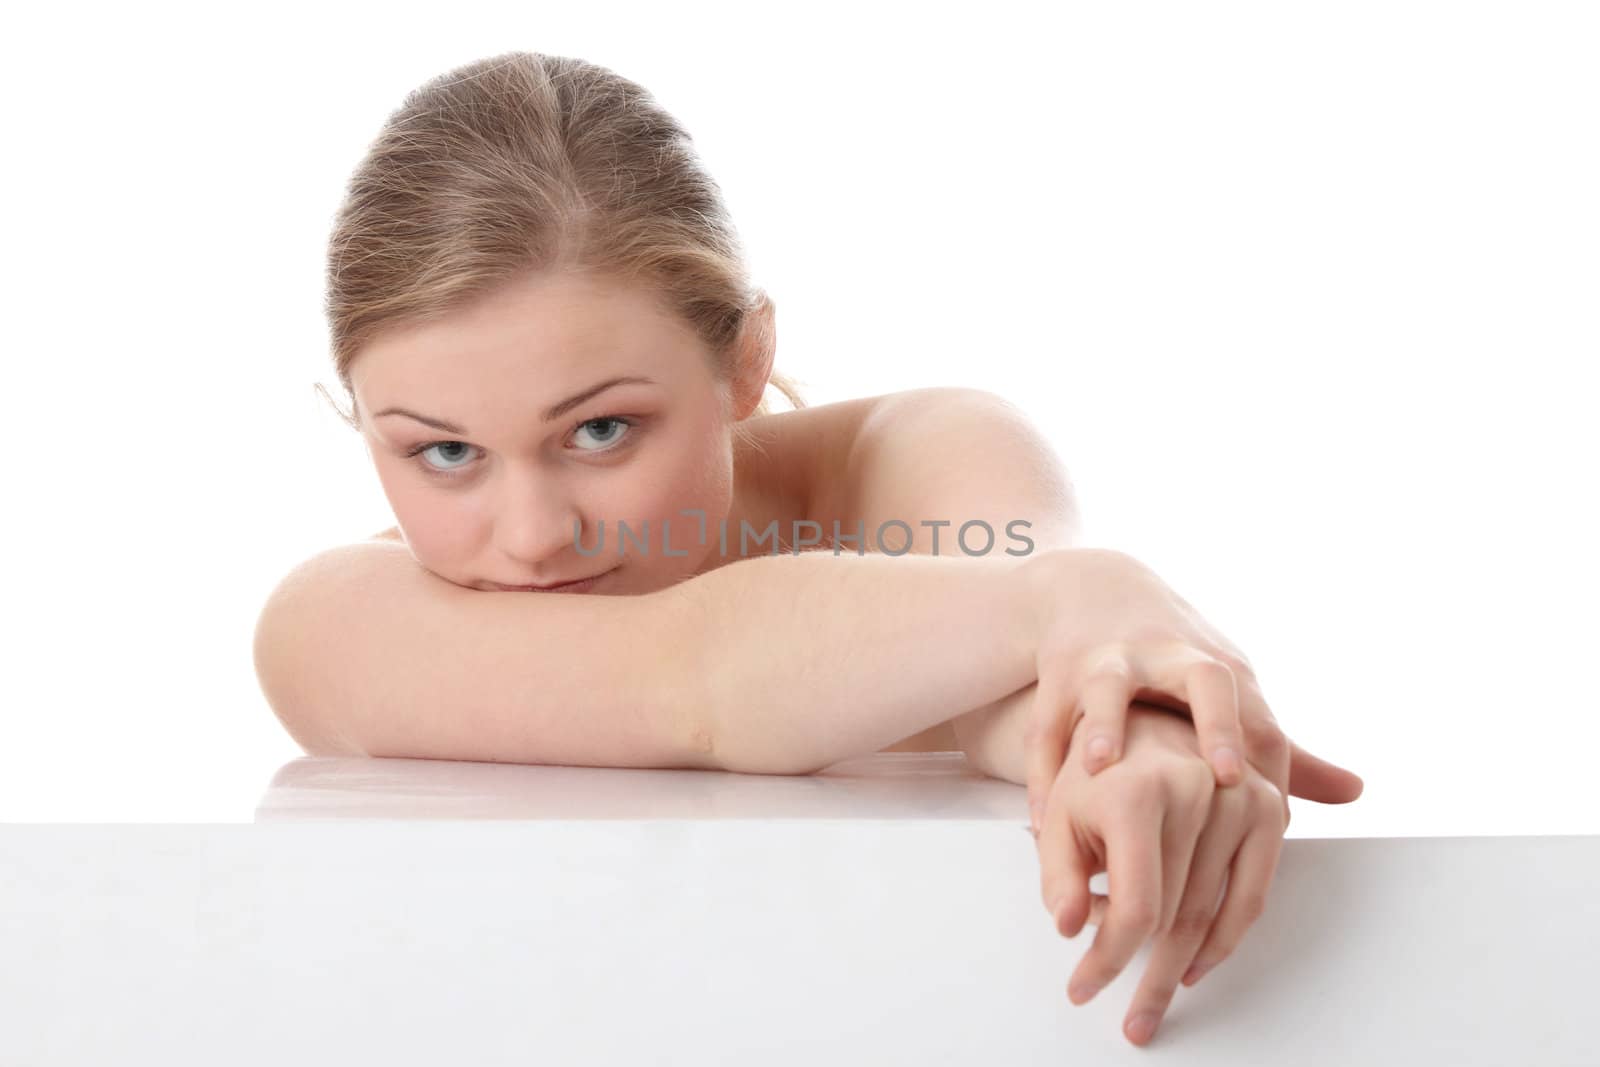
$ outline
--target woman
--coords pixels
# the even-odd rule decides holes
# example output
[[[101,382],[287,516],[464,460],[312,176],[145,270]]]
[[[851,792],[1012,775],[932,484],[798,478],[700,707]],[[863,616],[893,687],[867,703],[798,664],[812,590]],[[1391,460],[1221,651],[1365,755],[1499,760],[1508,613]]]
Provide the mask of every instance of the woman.
[[[328,308],[336,369],[398,524],[370,541],[323,552],[286,577],[263,610],[254,653],[263,688],[280,719],[306,752],[629,767],[711,767],[755,773],[804,773],[860,752],[963,749],[982,770],[1029,785],[1047,907],[1066,930],[1090,918],[1086,878],[1107,856],[1073,856],[1077,820],[1105,819],[1138,775],[1158,779],[1184,833],[1161,840],[1167,883],[1187,868],[1203,831],[1211,835],[1188,899],[1210,916],[1230,859],[1250,840],[1249,893],[1264,894],[1287,817],[1287,791],[1331,802],[1354,799],[1360,780],[1295,748],[1276,729],[1242,656],[1148,571],[1119,553],[1071,548],[1076,523],[1067,479],[1045,443],[1009,404],[972,389],[919,390],[809,408],[775,367],[773,302],[751,283],[721,197],[680,126],[637,85],[584,61],[517,53],[477,62],[424,84],[393,114],[353,177],[330,243]],[[1163,886],[1130,873],[1080,971],[1104,985],[1148,935],[1170,928],[1185,880]],[[1142,1014],[1159,1013],[1202,943],[1185,934],[1141,992]],[[1204,948],[1221,959],[1254,916],[1225,906]],[[1110,741],[1108,752],[1067,765],[1083,730]],[[1223,812],[1203,752],[1214,762],[1218,796],[1269,798]],[[773,414],[763,398],[770,383],[796,407]]]

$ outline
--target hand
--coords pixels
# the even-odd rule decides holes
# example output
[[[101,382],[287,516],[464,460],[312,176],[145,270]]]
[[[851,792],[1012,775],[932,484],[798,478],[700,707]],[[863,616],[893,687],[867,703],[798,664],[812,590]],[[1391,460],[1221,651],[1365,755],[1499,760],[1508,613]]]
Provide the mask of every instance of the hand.
[[[1051,789],[1046,819],[1037,836],[1044,898],[1059,933],[1072,938],[1090,921],[1100,928],[1069,983],[1069,999],[1080,1006],[1117,977],[1149,936],[1158,939],[1123,1026],[1128,1039],[1139,1046],[1150,1041],[1182,978],[1188,986],[1232,952],[1262,910],[1279,859],[1286,822],[1280,794],[1272,783],[1249,767],[1239,785],[1217,789],[1189,721],[1156,708],[1136,704],[1127,715],[1128,756],[1102,774],[1090,776],[1080,755],[1069,760]],[[1108,870],[1109,895],[1091,893],[1089,879]],[[1230,868],[1226,900],[1217,903]]]
[[[1245,761],[1266,777],[1281,794],[1286,826],[1289,819],[1289,794],[1326,803],[1348,803],[1360,797],[1364,785],[1358,776],[1308,753],[1286,737],[1265,702],[1246,656],[1146,566],[1124,553],[1094,547],[1047,551],[1037,562],[1046,599],[1037,669],[1039,692],[1026,736],[1028,798],[1033,827],[1038,830],[1046,794],[1060,771],[1080,719],[1088,722],[1087,772],[1092,775],[1118,761],[1127,706],[1137,700],[1190,715],[1203,753],[1209,753],[1218,786],[1231,786],[1243,780]]]

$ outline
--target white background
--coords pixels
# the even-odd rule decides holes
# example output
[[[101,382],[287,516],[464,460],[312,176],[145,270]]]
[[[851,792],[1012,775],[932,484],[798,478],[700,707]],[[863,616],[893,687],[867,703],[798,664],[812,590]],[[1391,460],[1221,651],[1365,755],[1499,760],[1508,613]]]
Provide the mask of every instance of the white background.
[[[385,117],[417,83],[462,63],[515,48],[585,57],[640,82],[686,123],[725,194],[779,318],[778,362],[816,403],[930,384],[986,387],[1024,406],[1060,451],[1078,488],[1090,542],[1124,549],[1148,563],[1247,652],[1288,735],[1366,778],[1364,798],[1336,809],[1296,800],[1292,837],[1600,833],[1593,773],[1597,713],[1595,416],[1600,228],[1600,28],[1589,4],[1385,3],[1236,4],[981,5],[953,15],[918,6],[586,5],[320,5],[316,13],[126,8],[11,17],[0,70],[5,99],[4,412],[11,440],[3,487],[6,645],[0,677],[0,818],[9,821],[247,821],[276,767],[301,755],[260,697],[250,661],[251,628],[267,592],[296,561],[393,522],[363,448],[311,386],[336,388],[321,309],[325,240],[346,179]]]

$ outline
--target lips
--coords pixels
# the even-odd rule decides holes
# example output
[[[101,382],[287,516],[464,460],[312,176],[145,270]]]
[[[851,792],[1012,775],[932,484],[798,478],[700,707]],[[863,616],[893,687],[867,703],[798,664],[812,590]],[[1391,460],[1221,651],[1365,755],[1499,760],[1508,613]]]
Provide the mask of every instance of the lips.
[[[561,591],[580,592],[590,587],[600,579],[612,571],[608,571],[585,579],[548,585],[506,585],[498,583],[491,583],[496,591],[535,591],[552,592]]]

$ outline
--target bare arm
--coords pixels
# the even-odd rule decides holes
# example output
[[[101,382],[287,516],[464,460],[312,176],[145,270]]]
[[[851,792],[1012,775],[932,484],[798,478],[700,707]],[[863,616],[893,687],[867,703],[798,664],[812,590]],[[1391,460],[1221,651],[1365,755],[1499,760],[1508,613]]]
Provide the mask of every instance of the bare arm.
[[[749,773],[809,774],[844,758],[865,753],[1018,689],[1034,678],[1042,591],[1050,586],[1051,555],[1029,559],[931,558],[809,552],[741,560],[676,586],[694,604],[692,626],[705,634],[707,698],[716,763],[725,769]]]
[[[1040,623],[1037,569],[1050,560],[895,559],[814,552],[743,560],[647,595],[624,597],[491,593],[461,588],[421,568],[402,545],[371,541],[329,550],[295,569],[272,594],[257,626],[254,657],[264,694],[284,725],[308,753],[627,767],[711,767],[755,773],[809,773],[1011,691],[1032,676]]]
[[[712,767],[691,670],[701,644],[685,629],[665,596],[603,597],[484,592],[458,586],[421,567],[404,545],[376,539],[329,549],[296,566],[270,594],[255,628],[254,661],[263,694],[286,730],[308,754],[619,767]]]

